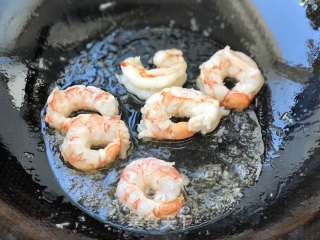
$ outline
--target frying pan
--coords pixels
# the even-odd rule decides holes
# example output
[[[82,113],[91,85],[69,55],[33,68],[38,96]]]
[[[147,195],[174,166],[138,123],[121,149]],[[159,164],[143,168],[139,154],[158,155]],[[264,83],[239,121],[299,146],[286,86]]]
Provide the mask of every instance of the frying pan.
[[[106,1],[20,1],[4,1],[0,2],[0,65],[0,96],[1,100],[0,135],[1,139],[0,196],[0,237],[4,239],[104,239],[129,238],[190,239],[316,239],[320,237],[319,207],[320,203],[319,152],[319,70],[319,35],[317,31],[319,24],[319,10],[317,2],[300,3],[291,1],[183,1]],[[178,29],[201,36],[222,46],[228,45],[253,57],[263,72],[267,83],[252,107],[258,117],[265,148],[261,175],[255,184],[243,190],[245,195],[228,214],[185,231],[162,233],[155,236],[147,232],[135,232],[115,227],[97,220],[68,197],[58,183],[47,160],[45,141],[41,132],[41,112],[52,86],[63,74],[67,65],[91,43],[103,39],[119,28],[132,31],[147,27],[151,29],[164,28]]]

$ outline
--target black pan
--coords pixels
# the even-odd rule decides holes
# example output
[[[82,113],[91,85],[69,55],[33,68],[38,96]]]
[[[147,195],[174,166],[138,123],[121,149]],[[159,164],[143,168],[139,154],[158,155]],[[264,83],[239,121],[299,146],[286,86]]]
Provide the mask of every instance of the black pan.
[[[199,1],[114,1],[109,3],[98,1],[38,1],[0,2],[0,29],[3,34],[0,38],[1,117],[0,132],[1,142],[0,237],[4,239],[59,239],[63,238],[78,239],[106,239],[142,237],[173,239],[243,239],[302,239],[319,237],[319,214],[320,192],[318,145],[320,125],[319,120],[319,80],[318,5],[314,3],[301,3],[290,1]],[[259,124],[264,146],[262,172],[257,181],[243,188],[243,195],[230,210],[216,218],[212,217],[188,228],[160,231],[136,230],[107,219],[103,219],[81,202],[77,202],[64,186],[50,154],[50,143],[46,135],[48,131],[40,115],[49,94],[55,84],[65,87],[77,83],[94,85],[97,75],[102,78],[101,86],[115,94],[120,101],[124,90],[116,84],[113,76],[105,76],[95,66],[94,71],[88,67],[80,79],[70,74],[70,70],[79,71],[69,67],[102,41],[109,41],[114,35],[121,36],[114,42],[128,44],[119,51],[107,43],[108,51],[120,61],[133,49],[138,49],[146,62],[155,49],[180,45],[190,63],[187,87],[193,87],[193,80],[199,72],[197,66],[219,48],[229,45],[234,49],[242,51],[254,58],[266,78],[266,84],[248,110],[254,113]],[[140,118],[138,108],[144,103],[130,95],[130,108],[123,102],[123,117]],[[192,159],[202,155],[195,148],[182,157],[190,161],[188,166],[196,171],[198,166]],[[160,151],[149,151],[153,146],[145,145],[148,151],[166,159],[169,143],[159,143]],[[135,137],[135,121],[128,121],[133,140],[140,146]],[[120,70],[113,64],[109,64],[108,72],[112,73]],[[145,41],[149,34],[155,36],[152,43]],[[93,54],[104,54],[101,48]],[[179,146],[186,146],[189,142],[181,142]],[[197,142],[201,142],[201,136],[196,136]]]

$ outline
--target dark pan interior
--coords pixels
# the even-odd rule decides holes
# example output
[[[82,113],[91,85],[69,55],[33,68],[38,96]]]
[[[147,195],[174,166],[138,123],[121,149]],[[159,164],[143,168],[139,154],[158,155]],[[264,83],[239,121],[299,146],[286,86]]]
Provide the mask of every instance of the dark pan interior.
[[[57,182],[48,163],[41,128],[41,111],[54,83],[60,78],[70,60],[78,56],[90,44],[100,41],[117,29],[135,30],[140,29],[177,29],[201,36],[222,46],[229,45],[252,56],[261,68],[266,79],[266,84],[252,107],[258,117],[265,146],[264,160],[261,174],[256,184],[244,190],[244,195],[231,212],[218,219],[212,220],[185,231],[171,232],[158,238],[206,239],[233,237],[266,239],[286,236],[290,239],[298,236],[296,230],[319,218],[320,187],[319,141],[319,62],[318,5],[312,4],[300,5],[296,2],[288,1],[213,1],[115,1],[108,3],[97,1],[50,1],[40,4],[30,2],[30,6],[20,5],[24,10],[35,11],[27,21],[19,12],[19,7],[3,3],[4,18],[8,17],[6,26],[2,21],[0,27],[8,32],[7,36],[0,38],[0,86],[1,109],[0,126],[1,150],[0,214],[4,240],[12,233],[22,238],[35,238],[39,230],[35,226],[26,232],[13,218],[40,223],[46,234],[42,237],[90,238],[115,239],[113,238],[148,236],[148,232],[130,232],[96,220],[91,212],[79,210],[80,205],[71,201]],[[86,72],[88,80],[96,72]],[[9,18],[10,13],[19,17]],[[20,215],[13,215],[14,210]],[[189,46],[190,51],[196,49]]]

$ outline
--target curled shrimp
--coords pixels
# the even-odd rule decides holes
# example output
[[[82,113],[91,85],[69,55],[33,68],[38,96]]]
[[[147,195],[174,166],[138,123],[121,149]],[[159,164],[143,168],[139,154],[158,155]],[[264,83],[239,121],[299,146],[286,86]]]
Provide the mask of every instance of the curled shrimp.
[[[60,90],[57,88],[54,89],[48,98],[47,102],[48,106],[47,105],[46,121],[50,126],[61,131],[65,133],[67,132],[74,119],[69,117],[73,112],[80,110],[90,110],[99,112],[102,115],[111,117],[118,114],[118,103],[116,99],[111,94],[100,89],[92,86],[74,85],[64,90]]]
[[[119,116],[110,117],[102,116],[95,114],[79,114],[74,120],[71,125],[61,146],[61,152],[64,160],[76,168],[83,171],[90,171],[107,166],[115,160],[117,156],[124,158],[126,157],[127,151],[130,146],[130,136],[127,128],[124,122],[120,120]],[[94,147],[100,147],[103,146],[103,148],[97,150],[91,149]]]
[[[223,107],[219,107],[219,102],[211,97],[206,96],[199,91],[191,89],[187,89],[179,87],[171,87],[163,90],[159,93],[152,95],[146,102],[144,106],[141,110],[142,114],[142,119],[138,127],[138,138],[148,138],[177,140],[192,137],[195,133],[200,131],[203,134],[213,131],[217,126],[222,116],[229,114]],[[175,117],[182,118],[184,117],[191,118],[187,121],[183,121],[175,123],[170,120],[171,117]]]
[[[167,87],[176,86],[182,86],[186,82],[187,76],[186,71],[187,65],[182,55],[183,55],[181,51],[176,49],[170,49],[168,50],[163,50],[159,51],[154,55],[153,62],[157,68],[149,70],[144,67],[141,62],[139,57],[131,57],[124,60],[121,64],[121,68],[123,75],[117,77],[120,83],[124,85],[129,92],[144,100],[150,97],[153,93],[159,92],[163,89]]]
[[[215,53],[208,61],[203,63],[200,67],[201,71],[200,75],[197,79],[197,85],[200,90],[206,94],[211,96],[218,100],[224,106],[231,109],[244,109],[250,104],[256,94],[259,92],[263,85],[264,79],[256,63],[249,57],[242,52],[232,51],[228,45],[227,47]],[[238,82],[230,91],[224,84],[224,79],[227,77],[233,78]]]
[[[145,218],[161,218],[172,217],[177,214],[184,203],[184,197],[180,194],[184,184],[182,177],[178,171],[171,165],[175,164],[154,158],[150,157],[147,158],[136,160],[132,162],[123,170],[115,193],[119,200],[129,207],[133,212]],[[150,194],[151,191],[154,194]]]

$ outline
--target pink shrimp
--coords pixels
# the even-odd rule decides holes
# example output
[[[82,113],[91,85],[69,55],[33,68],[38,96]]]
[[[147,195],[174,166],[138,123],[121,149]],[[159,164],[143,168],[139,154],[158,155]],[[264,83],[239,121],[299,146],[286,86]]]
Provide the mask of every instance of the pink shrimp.
[[[109,164],[115,160],[117,156],[124,158],[126,157],[127,151],[130,146],[130,136],[127,128],[124,122],[120,120],[120,116],[111,117],[101,116],[97,114],[81,114],[74,119],[68,131],[61,147],[61,152],[64,160],[76,168],[83,171],[90,171],[107,166]],[[103,148],[96,150],[91,148],[97,146]]]
[[[158,68],[147,70],[142,64],[139,57],[131,57],[126,59],[121,63],[121,67],[123,75],[117,77],[120,83],[124,85],[128,91],[136,95],[141,99],[145,100],[153,94],[161,91],[162,89],[173,86],[182,86],[186,82],[187,76],[186,71],[187,65],[184,59],[181,51],[176,49],[169,49],[167,50],[161,50],[156,53],[153,58],[153,63]]]
[[[161,218],[172,217],[177,214],[184,203],[184,197],[180,194],[184,183],[182,177],[178,171],[173,167],[173,163],[166,162],[155,158],[151,157],[137,160],[130,163],[123,171],[115,193],[119,200],[125,204],[135,213],[145,218]],[[146,192],[151,189],[154,191],[154,195],[152,196]]]
[[[75,85],[64,90],[60,90],[57,88],[55,88],[48,98],[47,102],[48,104],[46,116],[46,120],[49,125],[50,126],[59,130],[65,133],[67,132],[74,119],[69,117],[73,112],[80,110],[90,110],[99,112],[102,115],[111,117],[118,114],[118,103],[116,99],[111,94],[100,89],[92,86]]]
[[[201,131],[201,133],[205,134],[214,130],[220,122],[220,119],[229,113],[223,107],[219,107],[219,102],[213,98],[209,97],[198,91],[191,89],[186,89],[179,87],[171,87],[163,90],[159,93],[152,95],[146,102],[145,106],[141,110],[142,114],[142,120],[138,126],[139,138],[148,138],[177,140],[192,137],[197,132]],[[171,117],[186,117],[190,118],[189,121],[183,121],[175,123],[170,120]]]
[[[215,98],[224,106],[231,109],[244,109],[250,104],[256,94],[259,92],[263,85],[264,79],[256,63],[249,57],[243,53],[231,50],[229,45],[222,50],[220,50],[213,55],[208,61],[203,63],[200,67],[201,71],[200,75],[197,79],[197,86],[202,92]],[[230,91],[224,84],[224,80],[227,76],[233,78],[238,82]]]

